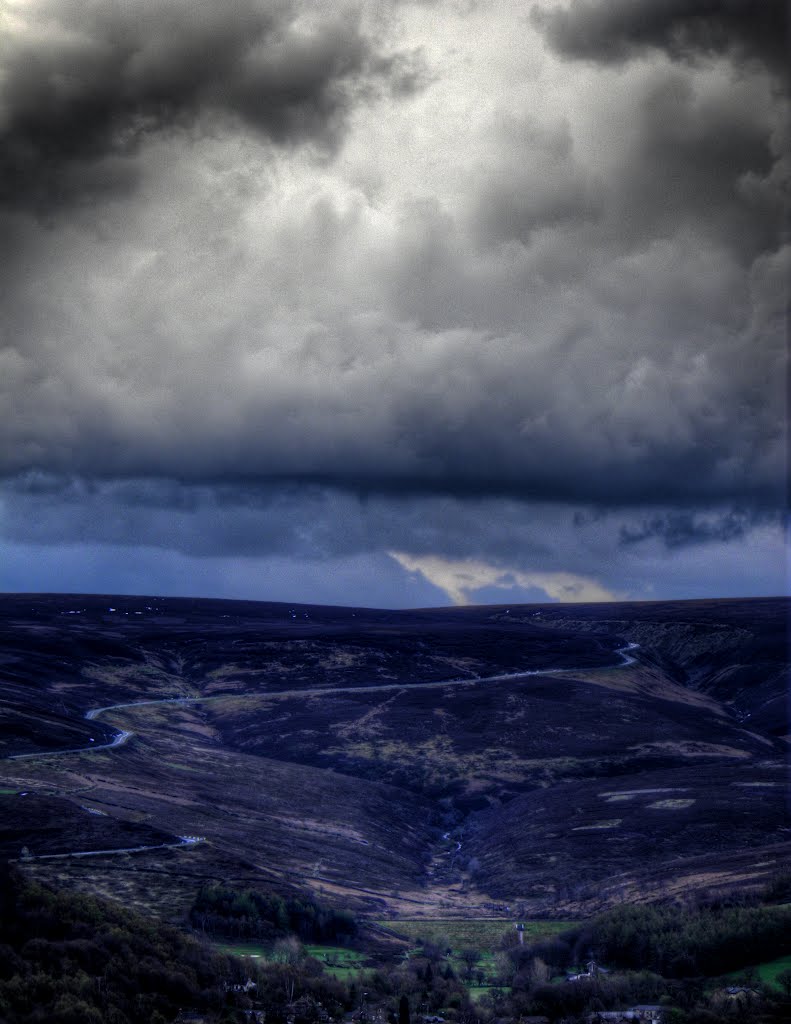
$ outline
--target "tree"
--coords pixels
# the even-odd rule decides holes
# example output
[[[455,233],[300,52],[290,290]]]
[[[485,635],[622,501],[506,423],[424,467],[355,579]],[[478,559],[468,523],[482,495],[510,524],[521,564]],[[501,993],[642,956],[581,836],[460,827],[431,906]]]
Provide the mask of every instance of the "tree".
[[[481,955],[479,950],[472,948],[466,948],[461,950],[460,956],[466,967],[468,977],[471,977],[474,968],[480,958]]]
[[[273,958],[275,961],[293,966],[300,964],[305,958],[305,952],[303,947],[297,938],[292,936],[279,940],[274,944],[273,951]]]
[[[529,969],[529,977],[532,985],[535,986],[546,984],[550,979],[550,971],[545,962],[539,957],[535,957],[531,962]]]
[[[400,997],[399,1003],[398,1020],[398,1024],[410,1024],[410,1011],[408,997],[405,994]]]

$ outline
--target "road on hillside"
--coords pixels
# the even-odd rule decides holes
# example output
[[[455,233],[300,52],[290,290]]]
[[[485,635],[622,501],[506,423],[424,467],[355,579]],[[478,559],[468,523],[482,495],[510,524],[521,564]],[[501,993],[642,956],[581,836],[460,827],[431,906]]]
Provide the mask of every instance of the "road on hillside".
[[[367,686],[354,686],[289,690],[268,693],[224,694],[208,697],[173,697],[127,702],[91,709],[85,713],[85,719],[93,720],[103,713],[128,708],[155,705],[201,703],[239,697],[275,699],[317,695],[366,693],[383,691],[443,688],[450,686],[477,685],[554,674],[578,673],[592,669],[584,667],[568,667],[564,668],[527,670],[481,677],[467,677],[420,683],[389,683]],[[53,751],[44,751],[6,756],[6,760],[57,756],[90,752],[121,746],[136,734],[130,731],[119,731],[112,741],[104,744]],[[636,663],[636,659],[627,653],[640,647],[635,642],[615,650],[621,660],[610,666],[600,666],[596,671],[625,667]]]
[[[274,692],[270,694],[239,694],[230,696],[264,697],[269,699],[288,698],[302,695],[306,696],[415,689],[442,688],[450,686],[475,685],[552,674],[558,674],[584,671],[580,668],[561,668],[548,670],[532,670],[481,677],[459,678],[442,681],[410,684],[406,683],[391,683],[361,687],[316,688]],[[178,842],[126,848],[97,850],[38,855],[29,859],[42,860],[130,854],[160,849],[175,848],[205,842],[205,838],[197,836],[178,836]],[[171,697],[128,702],[91,709],[85,713],[85,720],[95,720],[100,715],[107,712],[142,706],[197,703],[226,699],[228,694],[211,697]],[[110,742],[81,748],[11,755],[6,760],[37,758],[89,752],[121,746],[135,735],[133,731],[121,730]],[[637,660],[626,652],[636,649],[639,645],[631,643],[616,650],[621,660],[608,668],[627,667]],[[456,839],[456,849],[452,853],[453,858],[461,850],[462,842]]]
[[[8,755],[6,760],[46,757],[53,756],[58,756],[68,754],[98,751],[120,746],[127,742],[135,733],[123,730],[118,732],[114,738],[108,743],[79,748],[72,748],[60,750],[44,751],[13,755]]]
[[[207,841],[203,836],[179,836],[177,842],[149,845],[144,845],[128,848],[119,848],[84,851],[74,851],[56,854],[28,855],[20,859],[25,861],[58,859],[125,854],[129,854],[160,849],[168,849],[196,845]]]

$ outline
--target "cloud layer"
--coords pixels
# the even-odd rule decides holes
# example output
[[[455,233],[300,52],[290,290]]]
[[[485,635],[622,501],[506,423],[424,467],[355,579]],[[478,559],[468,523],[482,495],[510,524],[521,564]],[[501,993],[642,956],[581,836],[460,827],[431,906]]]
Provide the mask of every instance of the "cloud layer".
[[[133,481],[92,485],[40,477],[6,488],[0,499],[0,581],[4,589],[203,594],[387,606],[441,604],[449,601],[502,602],[745,595],[784,592],[783,531],[779,517],[732,508],[695,510],[575,508],[560,504],[529,504],[517,500],[383,495],[361,498],[344,491],[302,486],[188,487],[171,482]]]
[[[594,512],[632,508],[612,525],[611,551],[692,549],[696,544],[746,544],[784,499],[786,451],[785,369],[790,251],[784,233],[789,175],[784,3],[731,0],[578,0],[525,7],[514,2],[376,5],[240,0],[224,5],[8,0],[0,43],[0,470],[5,483],[7,536],[22,544],[97,536],[97,543],[136,543],[141,494],[157,493],[145,517],[146,543],[185,547],[168,526],[196,503],[210,515],[233,493],[236,556],[307,549],[262,537],[290,503],[325,517],[333,539],[316,558],[341,556],[335,508],[374,501],[387,505],[393,528],[373,530],[379,547],[359,538],[345,552],[397,552],[522,574],[570,572],[608,590],[629,590],[591,566],[518,556],[481,524],[488,501],[512,525],[535,504]],[[446,499],[467,529],[426,543],[420,519]],[[54,481],[37,539],[26,533],[16,509],[42,506],[42,481]],[[371,530],[371,520],[353,513],[350,532]]]

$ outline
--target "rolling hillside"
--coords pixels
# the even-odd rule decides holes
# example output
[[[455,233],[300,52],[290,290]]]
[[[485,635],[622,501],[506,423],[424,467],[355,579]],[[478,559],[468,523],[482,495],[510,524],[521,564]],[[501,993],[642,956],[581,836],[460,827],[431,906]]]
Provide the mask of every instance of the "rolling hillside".
[[[784,599],[435,609],[405,612],[154,598],[19,595],[0,598],[2,855],[21,860],[27,873],[104,893],[166,918],[182,919],[203,880],[219,879],[283,890],[309,888],[326,901],[374,915],[435,916],[503,911],[562,916],[585,914],[620,901],[664,901],[682,895],[761,889],[790,861],[791,830],[785,798],[787,747],[788,602]]]

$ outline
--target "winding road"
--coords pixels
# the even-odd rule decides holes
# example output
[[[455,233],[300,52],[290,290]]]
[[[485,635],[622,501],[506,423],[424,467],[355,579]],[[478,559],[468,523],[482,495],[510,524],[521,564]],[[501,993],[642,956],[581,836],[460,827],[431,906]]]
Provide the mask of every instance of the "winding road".
[[[9,755],[4,759],[9,760],[35,758],[64,755],[66,754],[91,752],[108,749],[120,746],[127,742],[135,733],[123,730],[118,732],[114,738],[108,743],[88,746],[89,747],[63,749],[48,751],[42,751],[13,755]]]
[[[637,659],[628,653],[639,648],[639,644],[632,642],[614,651],[622,659],[613,665],[593,667],[570,667],[550,669],[525,670],[482,677],[466,677],[422,683],[389,683],[367,686],[355,686],[278,691],[270,693],[224,694],[208,697],[171,697],[120,703],[87,710],[84,716],[86,720],[93,720],[103,713],[128,708],[153,705],[203,703],[230,698],[251,697],[272,699],[335,694],[366,693],[384,691],[442,688],[453,686],[484,684],[552,674],[563,674],[626,667],[636,663]],[[9,755],[4,759],[9,760],[77,754],[108,749],[121,746],[134,736],[134,732],[121,730],[110,742],[87,747]]]
[[[269,694],[219,695],[212,697],[173,697],[127,702],[90,709],[84,714],[85,720],[96,720],[102,713],[129,708],[154,705],[199,703],[241,696],[275,699],[302,695],[307,696],[383,691],[441,688],[450,686],[475,685],[545,675],[588,671],[580,666],[545,670],[532,670],[481,677],[468,677],[412,684],[396,683],[358,687],[316,688],[276,692]],[[178,836],[176,842],[136,847],[79,851],[31,856],[24,859],[46,860],[127,854],[194,845],[205,842],[205,836]],[[119,730],[110,742],[77,748],[9,755],[4,760],[14,760],[79,754],[120,747],[135,735],[133,731]],[[621,660],[615,664],[604,668],[626,667],[637,662],[628,652],[639,648],[638,644],[630,643],[616,651]],[[448,853],[454,858],[463,845],[457,838],[454,851]],[[446,833],[442,838],[450,841],[450,833]]]
[[[25,860],[44,860],[87,857],[137,853],[160,849],[168,849],[196,845],[207,841],[203,836],[179,836],[177,842],[148,845],[143,845],[127,848],[117,848],[83,851],[75,851],[55,854],[29,855],[20,859]]]

